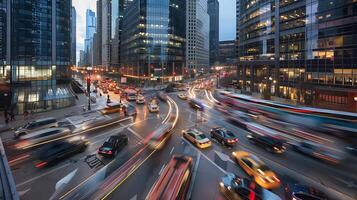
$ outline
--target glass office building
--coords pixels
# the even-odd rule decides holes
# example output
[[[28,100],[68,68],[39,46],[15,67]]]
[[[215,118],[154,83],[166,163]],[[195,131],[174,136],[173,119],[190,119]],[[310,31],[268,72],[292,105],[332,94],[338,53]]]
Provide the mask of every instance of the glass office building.
[[[185,37],[186,31],[185,27],[186,19],[185,13],[186,5],[186,1],[176,0],[134,0],[124,12],[121,47],[121,63],[122,69],[121,73],[128,77],[139,79],[154,80],[171,81],[180,79],[183,73],[185,64]]]
[[[2,1],[0,6],[5,14],[2,14],[0,25],[0,29],[2,33],[6,33],[6,42],[1,42],[0,47],[4,56],[0,57],[0,95],[5,104],[2,108],[17,113],[21,113],[25,111],[36,112],[73,105],[74,103],[74,98],[67,86],[71,79],[70,64],[71,42],[70,36],[71,28],[71,0],[37,0],[31,1],[13,0],[11,1]]]
[[[334,109],[341,109],[357,112],[357,43],[351,39],[357,36],[357,2],[353,0],[305,0],[301,1],[291,0],[258,0],[252,1],[240,0],[240,14],[239,21],[240,25],[239,36],[239,60],[238,69],[239,85],[242,89],[252,92],[261,92],[268,98],[272,95],[289,99],[298,103]]]

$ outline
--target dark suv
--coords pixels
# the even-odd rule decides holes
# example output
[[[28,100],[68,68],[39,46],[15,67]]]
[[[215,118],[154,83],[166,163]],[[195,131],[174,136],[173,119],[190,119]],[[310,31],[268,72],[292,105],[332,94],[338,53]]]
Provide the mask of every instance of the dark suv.
[[[282,153],[284,152],[286,148],[284,145],[284,141],[278,138],[268,135],[260,135],[252,133],[250,134],[248,134],[247,137],[250,142],[255,144],[265,149],[270,152],[278,153]]]

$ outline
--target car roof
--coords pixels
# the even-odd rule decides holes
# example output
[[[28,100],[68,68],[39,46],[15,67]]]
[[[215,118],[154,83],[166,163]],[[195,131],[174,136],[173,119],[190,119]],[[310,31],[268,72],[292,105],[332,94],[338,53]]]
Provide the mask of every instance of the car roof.
[[[53,117],[46,117],[48,118],[43,118],[32,121],[29,123],[40,122],[51,120],[55,120],[55,118]]]
[[[69,129],[67,128],[48,128],[44,129],[32,132],[21,137],[21,139],[27,139],[37,135],[40,135],[48,132],[57,130],[62,131],[69,131]]]
[[[201,135],[204,134],[196,129],[188,129],[187,132],[189,132],[195,135]]]

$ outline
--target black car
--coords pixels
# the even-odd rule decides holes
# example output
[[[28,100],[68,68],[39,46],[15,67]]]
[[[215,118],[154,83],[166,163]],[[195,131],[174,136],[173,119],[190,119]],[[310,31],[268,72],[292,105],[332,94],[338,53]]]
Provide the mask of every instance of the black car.
[[[247,135],[248,140],[253,143],[265,149],[270,152],[278,153],[282,153],[284,152],[286,148],[284,145],[284,141],[278,138],[268,135],[260,135],[251,133]]]
[[[236,200],[242,200],[253,199],[252,196],[256,199],[261,200],[281,200],[281,198],[275,194],[268,190],[264,189],[258,185],[254,182],[253,182],[248,179],[239,177],[234,174],[230,173],[227,174],[227,175],[221,178],[221,182],[219,183],[220,187],[220,192],[227,198],[225,199]]]
[[[37,151],[35,153],[35,157],[37,157],[38,161],[35,165],[36,168],[41,168],[52,165],[64,159],[74,155],[81,152],[85,151],[85,150],[89,143],[87,140],[79,139],[77,140],[70,141],[66,140],[62,140],[53,142],[44,146]]]
[[[189,102],[188,102],[191,107],[198,110],[203,111],[204,111],[204,107],[202,103],[197,100],[193,99],[190,99]]]
[[[230,131],[224,128],[218,127],[212,129],[211,130],[210,134],[212,139],[215,139],[223,145],[227,146],[231,146],[235,145],[238,141],[238,138]]]
[[[122,134],[123,135],[114,136],[110,136],[110,138],[99,148],[98,153],[105,156],[115,156],[124,146],[128,144],[128,138],[126,135]]]
[[[157,97],[161,100],[164,101],[168,101],[168,97],[166,93],[162,91],[161,91],[157,93]]]
[[[326,200],[327,198],[325,194],[320,191],[316,190],[316,189],[305,185],[297,184],[287,184],[285,187],[285,196],[287,200]]]

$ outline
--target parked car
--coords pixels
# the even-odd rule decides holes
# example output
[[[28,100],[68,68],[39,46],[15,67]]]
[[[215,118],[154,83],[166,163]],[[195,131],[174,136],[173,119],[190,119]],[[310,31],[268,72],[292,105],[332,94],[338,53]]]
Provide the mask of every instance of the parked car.
[[[222,127],[215,127],[217,128],[212,128],[210,134],[211,134],[211,138],[216,140],[218,142],[225,146],[231,146],[235,145],[238,141],[238,138],[230,131]]]
[[[268,135],[261,135],[253,133],[251,133],[247,135],[248,140],[252,143],[257,145],[265,149],[270,152],[279,153],[284,153],[286,149],[285,144],[284,146],[284,141],[278,138]]]
[[[265,200],[282,200],[279,196],[268,190],[264,189],[258,185],[246,178],[239,177],[236,175],[232,173],[228,173],[228,174],[221,178],[221,180],[219,184],[220,188],[220,192],[227,198],[225,199],[236,200],[246,200],[250,199]]]
[[[83,139],[79,139],[77,140],[61,140],[50,143],[42,147],[42,148],[35,152],[35,158],[36,156],[38,161],[37,161],[35,165],[36,168],[41,168],[52,165],[64,159],[72,156],[78,153],[85,151],[89,143],[87,140]]]
[[[118,152],[124,148],[128,143],[128,139],[127,135],[122,134],[120,135],[114,136],[110,136],[108,140],[99,148],[98,153],[105,156],[116,156]]]
[[[14,134],[15,138],[19,138],[19,137],[38,130],[49,128],[53,128],[58,127],[58,123],[56,119],[52,117],[48,117],[50,118],[37,119],[39,120],[32,121],[17,129]]]
[[[326,200],[327,198],[327,196],[322,192],[316,189],[309,186],[298,184],[297,184],[290,183],[285,186],[285,196],[286,200]]]

